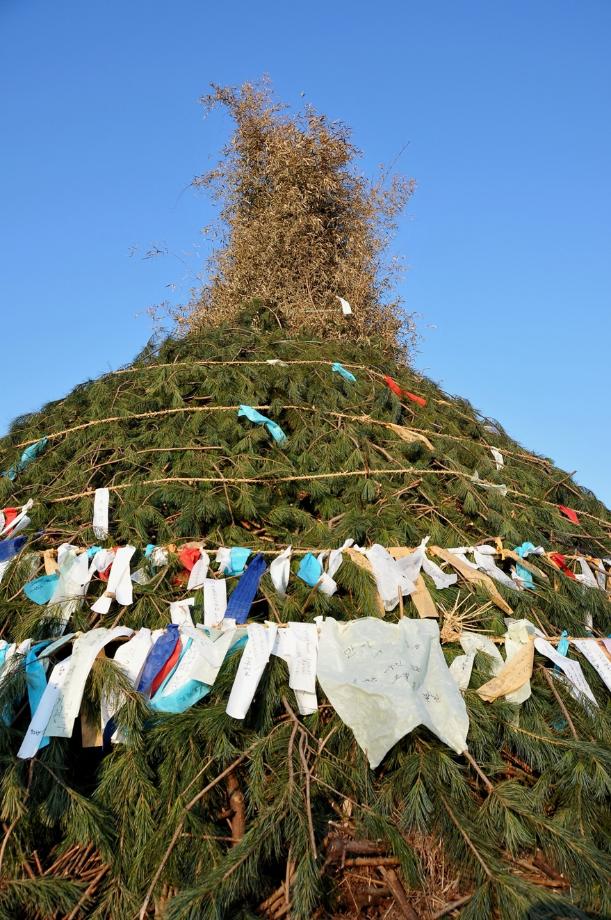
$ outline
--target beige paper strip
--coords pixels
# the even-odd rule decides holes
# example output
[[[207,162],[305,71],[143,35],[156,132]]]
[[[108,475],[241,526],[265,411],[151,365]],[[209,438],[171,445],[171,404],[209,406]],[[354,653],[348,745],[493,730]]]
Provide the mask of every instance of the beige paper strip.
[[[532,676],[534,660],[534,640],[532,639],[508,661],[504,665],[496,676],[482,686],[476,691],[482,700],[492,702],[500,696],[504,696],[517,690],[525,684]]]
[[[56,553],[54,549],[48,549],[43,552],[43,559],[46,576],[47,575],[53,574],[59,571],[59,567],[56,558]]]
[[[420,618],[429,618],[431,617],[438,618],[439,614],[422,576],[423,575],[419,575],[416,581],[416,590],[409,595],[417,610]]]
[[[483,573],[467,566],[454,554],[445,549],[435,546],[430,546],[430,551],[449,564],[459,572],[464,579],[474,584],[483,586],[490,595],[493,603],[510,616],[514,613],[508,603],[504,600],[496,588],[491,578]]]
[[[392,430],[403,440],[409,443],[418,442],[422,442],[426,447],[432,451],[434,450],[434,446],[426,436],[407,427],[392,423],[386,423],[384,426]]]

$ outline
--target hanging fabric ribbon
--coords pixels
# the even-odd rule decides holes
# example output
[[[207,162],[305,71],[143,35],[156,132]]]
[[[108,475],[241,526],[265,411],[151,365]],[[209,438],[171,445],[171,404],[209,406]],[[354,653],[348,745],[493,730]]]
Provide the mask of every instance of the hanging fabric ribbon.
[[[288,546],[284,551],[277,556],[271,563],[269,567],[269,573],[274,587],[276,591],[281,597],[285,597],[290,574],[290,564],[292,547]]]
[[[332,371],[333,372],[338,374],[346,380],[350,382],[356,383],[357,379],[354,374],[353,374],[345,368],[344,368],[342,364],[338,362],[334,362],[331,367]]]
[[[7,568],[15,557],[21,552],[27,541],[26,536],[18,536],[0,541],[0,581],[1,581]]]
[[[494,447],[490,447],[490,451],[492,455],[495,462],[496,469],[499,470],[504,467],[504,458],[502,453],[498,449]]]
[[[574,580],[576,576],[568,566],[564,555],[558,552],[554,553],[549,553],[548,557],[556,566],[559,569],[568,577]]]
[[[391,391],[400,398],[406,398],[422,407],[426,407],[427,400],[423,397],[410,392],[401,388],[400,386],[392,377],[385,375],[383,379],[386,384]]]
[[[222,547],[217,550],[216,556],[216,560],[219,566],[219,570],[223,572],[226,576],[233,576],[242,574],[245,568],[247,560],[251,554],[251,550],[243,547],[231,547],[230,549]]]
[[[580,521],[578,515],[576,511],[563,505],[559,504],[558,508],[562,514],[566,517],[574,524],[579,525]]]
[[[230,596],[224,618],[232,619],[238,624],[246,622],[262,576],[267,570],[267,565],[262,554],[258,553],[250,563]]]
[[[135,546],[128,545],[117,549],[108,580],[107,589],[95,603],[92,607],[92,611],[103,615],[108,614],[113,600],[122,606],[132,605],[133,601],[133,588],[130,573],[130,561],[135,551]]]
[[[280,426],[274,421],[263,415],[252,407],[247,405],[240,405],[238,412],[238,417],[247,417],[252,423],[264,425],[273,438],[278,443],[283,443],[288,440],[286,435]]]
[[[318,585],[318,590],[329,596],[333,595],[337,589],[336,581],[324,572],[321,559],[316,557],[310,552],[303,556],[297,572],[297,577],[303,581],[310,587],[314,588]]]
[[[92,523],[94,534],[97,540],[103,541],[108,537],[109,527],[109,488],[99,488],[95,490],[94,500],[93,519]]]
[[[45,605],[49,603],[59,581],[59,573],[43,575],[24,584],[23,589],[24,594],[33,602],[39,605]]]
[[[10,508],[4,509],[5,513],[5,521],[0,532],[0,536],[4,536],[10,532],[12,537],[15,537],[19,532],[27,527],[32,522],[26,513],[33,507],[34,502],[31,498],[20,509]]]
[[[136,688],[145,698],[149,699],[155,679],[174,652],[179,641],[179,627],[175,624],[170,624],[163,633],[156,641],[148,653]]]
[[[12,481],[34,460],[43,453],[49,440],[45,437],[34,444],[27,447],[21,455],[18,462],[1,474]]]

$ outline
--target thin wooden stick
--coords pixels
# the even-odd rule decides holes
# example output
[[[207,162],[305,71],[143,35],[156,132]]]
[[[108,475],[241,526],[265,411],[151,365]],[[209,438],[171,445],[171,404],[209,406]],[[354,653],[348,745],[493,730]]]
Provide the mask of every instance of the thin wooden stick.
[[[552,692],[569,726],[575,740],[579,740],[575,727],[570,715],[555,686],[552,678],[545,667],[540,666],[537,670],[542,673]]]

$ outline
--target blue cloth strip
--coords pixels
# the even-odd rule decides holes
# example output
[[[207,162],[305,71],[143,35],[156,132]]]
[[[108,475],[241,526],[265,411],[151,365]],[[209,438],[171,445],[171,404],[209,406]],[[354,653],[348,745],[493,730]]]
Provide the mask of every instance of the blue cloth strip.
[[[284,443],[287,439],[287,437],[279,425],[250,406],[246,405],[240,405],[238,412],[238,417],[245,417],[255,424],[263,424],[275,441],[279,443]]]
[[[38,658],[38,654],[49,645],[51,640],[46,640],[35,645],[28,652],[25,659],[25,676],[27,687],[28,698],[31,716],[33,716],[40,702],[47,685],[47,681],[45,668]],[[41,749],[49,744],[50,738],[45,736],[40,742],[39,749]]]
[[[356,383],[357,379],[351,372],[344,368],[342,364],[338,362],[334,362],[331,368],[332,372],[340,374],[345,380]]]
[[[136,690],[146,696],[150,695],[151,687],[156,677],[171,656],[179,639],[179,628],[177,624],[170,624],[162,635],[157,640],[148,654]]]
[[[230,561],[229,566],[225,566],[224,571],[223,569],[225,575],[230,576],[241,575],[244,571],[248,559],[251,554],[251,550],[243,547],[230,547]]]
[[[248,616],[262,576],[267,571],[267,565],[262,554],[258,553],[251,561],[229,598],[224,618],[230,618],[235,620],[237,624],[244,623]]]
[[[302,559],[297,573],[297,577],[304,581],[309,587],[315,587],[323,573],[322,565],[312,553],[307,553]]]
[[[0,562],[8,561],[18,554],[25,545],[28,537],[20,535],[12,538],[0,541]]]
[[[23,586],[23,590],[28,599],[39,605],[44,605],[49,602],[53,594],[59,578],[59,574],[53,572],[53,574],[41,576],[28,582]]]
[[[42,438],[37,442],[27,447],[23,452],[20,459],[17,463],[2,474],[4,476],[13,481],[17,476],[21,472],[35,459],[43,452],[46,447],[48,442],[48,438]]]

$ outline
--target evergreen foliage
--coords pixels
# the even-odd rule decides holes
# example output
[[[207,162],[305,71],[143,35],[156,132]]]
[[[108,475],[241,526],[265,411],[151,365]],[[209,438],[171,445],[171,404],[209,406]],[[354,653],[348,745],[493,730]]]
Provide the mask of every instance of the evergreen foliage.
[[[228,718],[225,709],[239,655],[228,656],[210,696],[179,716],[155,713],[130,689],[110,659],[97,659],[85,690],[85,710],[95,717],[102,686],[123,690],[128,700],[118,718],[130,741],[109,753],[82,747],[79,728],[71,740],[55,739],[29,763],[14,757],[29,718],[22,668],[0,686],[0,712],[13,709],[13,724],[0,724],[0,815],[0,918],[165,918],[169,920],[227,920],[231,918],[356,916],[356,904],[364,904],[362,916],[431,916],[455,899],[463,920],[609,916],[610,709],[608,692],[588,662],[581,662],[601,708],[590,714],[556,681],[551,688],[538,658],[531,698],[520,706],[482,702],[474,690],[489,677],[485,656],[477,655],[468,703],[470,759],[455,754],[424,729],[415,730],[393,748],[375,772],[325,698],[314,716],[296,717],[284,662],[272,657],[244,723]],[[203,538],[207,547],[241,545],[260,550],[329,548],[352,536],[360,545],[415,546],[427,534],[439,546],[469,545],[500,536],[508,548],[526,540],[568,553],[609,554],[611,514],[548,459],[527,452],[491,420],[392,359],[383,338],[355,341],[286,334],[273,314],[254,303],[234,322],[148,346],[131,366],[80,385],[66,397],[16,421],[0,444],[3,470],[17,461],[25,444],[48,436],[47,450],[12,481],[0,479],[0,507],[35,499],[30,543],[0,584],[0,629],[7,640],[49,636],[53,627],[19,589],[32,574],[27,554],[69,541],[82,545],[96,542],[91,526],[93,489],[111,487],[111,545],[130,542],[141,548]],[[542,560],[548,579],[519,594],[498,587],[517,617],[526,617],[551,635],[585,636],[588,615],[598,635],[611,631],[610,604],[606,594],[572,581]],[[283,601],[265,575],[250,615],[255,619],[310,620],[319,613],[345,619],[378,614],[375,587],[368,573],[345,557],[333,598],[315,592],[293,577]],[[114,623],[155,628],[168,624],[168,601],[186,596],[174,554],[148,585],[135,586],[135,603],[98,621],[89,608],[103,586],[94,581],[85,604],[71,619],[70,630]],[[460,626],[504,634],[502,615],[486,594],[461,581],[443,592],[426,582],[438,608],[447,661],[457,655]],[[284,447],[236,414],[241,403],[257,406],[289,435]],[[384,373],[428,400],[425,407],[401,401],[382,383]],[[432,444],[406,441],[387,423],[419,430]],[[355,385],[330,372],[330,362],[341,361],[358,377]],[[483,480],[510,487],[505,497],[471,481],[475,469]],[[557,510],[558,502],[577,509],[581,523],[574,526]],[[407,906],[388,914],[396,898],[397,884],[407,892]],[[489,446],[501,449],[507,466],[497,473]],[[374,851],[379,870],[353,862]],[[290,912],[284,911],[283,883],[290,889]],[[384,896],[362,898],[377,885]],[[418,615],[406,599],[405,615]]]

